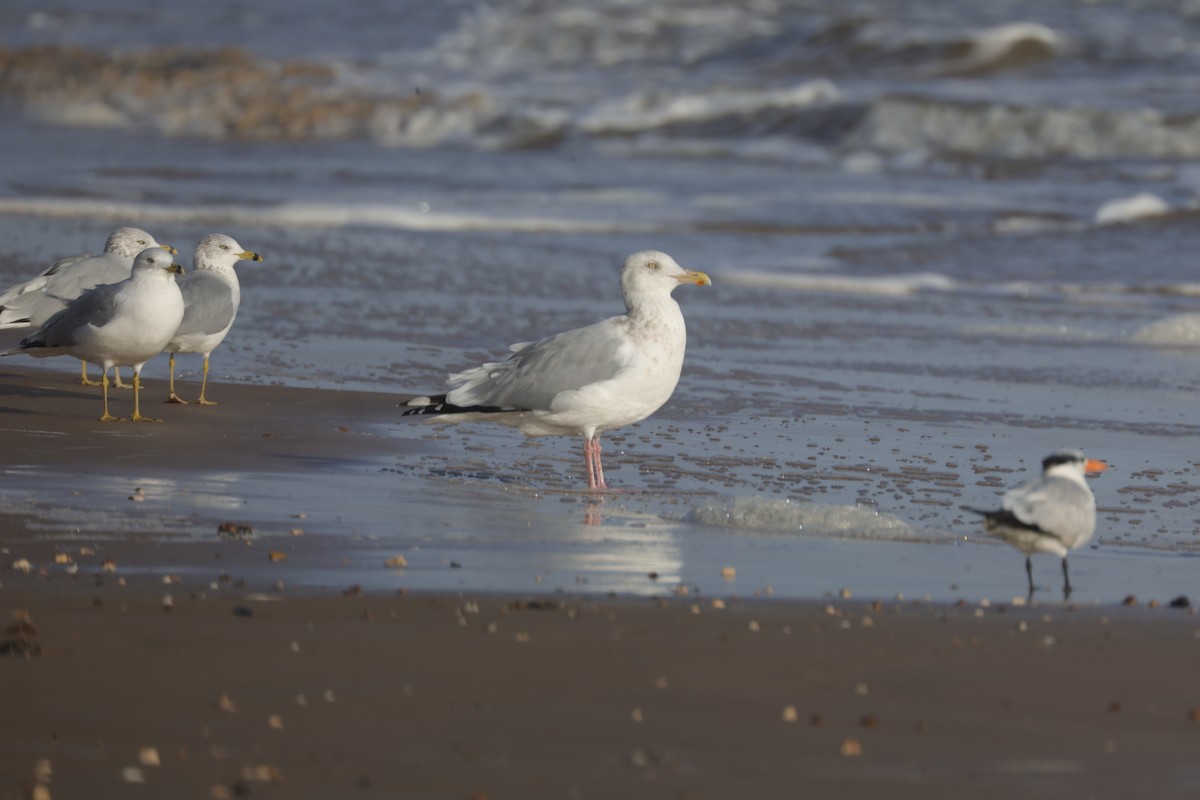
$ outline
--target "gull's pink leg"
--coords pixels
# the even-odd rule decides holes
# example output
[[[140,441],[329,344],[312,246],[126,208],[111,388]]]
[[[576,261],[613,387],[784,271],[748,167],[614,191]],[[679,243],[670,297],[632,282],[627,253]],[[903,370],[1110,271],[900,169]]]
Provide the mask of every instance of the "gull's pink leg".
[[[589,489],[596,489],[595,473],[593,465],[592,454],[593,452],[591,439],[585,437],[584,447],[585,463],[585,467],[587,474]]]
[[[595,488],[604,489],[608,488],[604,479],[601,457],[602,450],[598,434],[593,440],[593,450],[595,466],[596,480],[596,484]]]

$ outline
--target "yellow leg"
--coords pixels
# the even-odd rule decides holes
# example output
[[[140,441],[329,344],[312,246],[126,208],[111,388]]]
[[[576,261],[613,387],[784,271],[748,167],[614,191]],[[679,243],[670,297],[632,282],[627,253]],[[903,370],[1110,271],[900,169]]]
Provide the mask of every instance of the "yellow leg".
[[[140,414],[139,407],[140,381],[140,372],[135,369],[133,381],[134,405],[133,412],[129,420],[136,422],[162,422],[162,419],[144,417]]]
[[[81,361],[81,383],[86,386],[91,386],[100,385],[102,382],[93,381],[88,378],[87,369],[87,361]]]
[[[203,361],[203,370],[202,389],[197,402],[201,405],[217,405],[218,403],[214,401],[210,401],[205,398],[205,394],[208,372],[209,374],[209,356],[206,354]]]
[[[103,422],[115,421],[118,419],[109,413],[108,400],[108,390],[110,383],[107,374],[107,368],[102,368],[102,379],[101,384],[103,388],[103,406],[104,410],[101,418],[98,419]],[[85,368],[86,370],[86,361]]]
[[[115,380],[115,387],[119,389],[127,389],[131,386],[122,382],[119,371],[119,367],[115,367],[113,368]]]
[[[169,396],[165,402],[170,403],[183,404],[187,404],[188,401],[182,399],[175,393],[174,386],[175,353],[171,353],[169,359]]]

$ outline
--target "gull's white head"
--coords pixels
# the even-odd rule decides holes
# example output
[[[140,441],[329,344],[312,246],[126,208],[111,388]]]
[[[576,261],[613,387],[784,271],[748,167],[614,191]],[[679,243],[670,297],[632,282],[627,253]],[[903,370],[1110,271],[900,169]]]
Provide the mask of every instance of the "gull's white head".
[[[1042,462],[1043,475],[1068,477],[1082,483],[1087,473],[1099,473],[1108,469],[1107,464],[1103,461],[1087,458],[1082,451],[1074,449],[1065,449],[1048,455]]]
[[[669,294],[681,284],[691,284],[701,286],[711,286],[711,281],[705,273],[696,271],[686,270],[667,254],[659,251],[646,250],[632,254],[625,260],[621,273],[621,284],[623,293],[627,300],[633,296],[649,293],[658,293]]]
[[[245,250],[236,240],[229,236],[222,234],[209,234],[200,240],[195,250],[193,262],[194,270],[211,270],[228,271],[232,270],[237,261],[244,259],[259,262],[263,261],[262,256],[254,252]]]
[[[160,246],[143,249],[135,258],[132,267],[132,274],[136,276],[144,274],[160,274],[169,279],[173,279],[172,276],[182,274],[183,270],[182,266],[174,262],[173,256]]]
[[[172,254],[177,254],[176,248],[158,242],[147,232],[137,227],[119,227],[110,234],[105,244],[105,252],[129,258],[133,258],[147,248],[161,248]]]

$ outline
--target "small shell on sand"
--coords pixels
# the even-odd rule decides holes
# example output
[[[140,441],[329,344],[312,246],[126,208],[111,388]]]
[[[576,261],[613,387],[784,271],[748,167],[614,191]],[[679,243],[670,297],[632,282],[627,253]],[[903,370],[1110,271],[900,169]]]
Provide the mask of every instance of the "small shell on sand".
[[[727,581],[733,581],[736,577],[736,569],[731,566],[726,566],[721,569],[721,577]]]
[[[269,560],[272,562],[279,562],[287,560],[287,554],[281,551],[273,550],[269,552]]]
[[[799,717],[797,710],[793,705],[787,705],[782,712],[782,720],[787,723],[794,723],[798,721]]]
[[[157,749],[153,747],[144,747],[139,750],[138,757],[139,763],[144,766],[161,766],[161,761]]]
[[[855,738],[848,738],[843,741],[840,750],[840,754],[845,757],[857,757],[863,754],[862,746]]]
[[[231,700],[227,693],[223,693],[217,701],[216,706],[218,710],[229,713],[233,713],[237,711],[237,706],[235,702]]]
[[[402,569],[408,567],[408,561],[402,554],[388,558],[385,562],[385,566],[389,568]]]

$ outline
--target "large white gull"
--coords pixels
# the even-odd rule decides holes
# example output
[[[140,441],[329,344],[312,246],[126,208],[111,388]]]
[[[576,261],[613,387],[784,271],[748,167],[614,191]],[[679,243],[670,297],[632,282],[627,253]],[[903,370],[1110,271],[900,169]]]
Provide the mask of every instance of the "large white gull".
[[[59,260],[34,278],[12,286],[0,294],[0,329],[39,327],[83,293],[99,285],[117,283],[129,277],[134,258],[145,249],[159,247],[173,254],[177,252],[174,247],[157,242],[149,233],[137,227],[119,227],[112,231],[101,254],[79,255]],[[81,363],[81,380],[86,385],[95,385],[87,376],[87,361]],[[119,374],[114,371],[118,388],[122,386]]]
[[[225,339],[235,320],[240,304],[240,285],[234,266],[240,260],[263,261],[262,255],[246,250],[233,238],[223,234],[210,234],[200,241],[195,250],[192,270],[177,281],[185,303],[184,317],[174,336],[165,348],[169,355],[169,394],[166,402],[187,403],[174,392],[175,357],[176,353],[196,353],[203,355],[203,375],[201,392],[196,402],[200,405],[216,405],[205,397],[210,354]]]
[[[536,341],[514,344],[507,360],[483,365],[449,376],[453,388],[443,396],[414,398],[404,413],[444,415],[436,421],[489,420],[516,427],[527,435],[582,435],[586,468],[589,489],[606,489],[601,460],[600,434],[647,418],[671,397],[680,377],[686,343],[684,316],[671,294],[680,284],[712,285],[704,272],[685,270],[668,255],[657,251],[640,251],[626,258],[619,278],[627,313],[586,327],[571,330]]]
[[[166,250],[151,248],[141,252],[134,260],[130,277],[117,283],[101,285],[82,294],[30,335],[22,339],[18,347],[0,353],[4,356],[26,353],[36,357],[68,355],[99,364],[103,370],[102,378],[104,409],[101,421],[115,421],[108,408],[108,370],[120,366],[131,366],[134,372],[132,421],[157,421],[142,416],[139,409],[140,373],[144,363],[161,351],[178,328],[184,312],[183,299],[174,277],[183,271]]]

